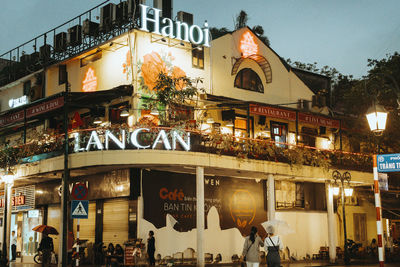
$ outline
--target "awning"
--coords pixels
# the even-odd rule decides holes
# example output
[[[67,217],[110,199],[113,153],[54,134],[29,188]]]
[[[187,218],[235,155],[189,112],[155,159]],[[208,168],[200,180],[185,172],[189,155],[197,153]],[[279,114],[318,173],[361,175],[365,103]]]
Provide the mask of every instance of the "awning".
[[[23,122],[25,118],[30,119],[43,114],[47,114],[64,106],[64,92],[57,94],[11,110],[6,111],[0,115],[0,127],[3,128],[19,122]],[[133,89],[132,85],[123,85],[113,89],[94,92],[87,93],[85,92],[69,92],[68,95],[67,100],[72,109],[74,108],[85,107],[96,105],[106,102],[119,97],[132,95]]]

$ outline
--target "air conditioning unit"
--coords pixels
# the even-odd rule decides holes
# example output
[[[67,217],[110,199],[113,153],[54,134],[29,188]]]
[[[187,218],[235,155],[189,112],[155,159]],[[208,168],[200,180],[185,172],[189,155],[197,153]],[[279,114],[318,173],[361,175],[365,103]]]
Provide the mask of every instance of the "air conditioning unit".
[[[145,5],[146,3],[146,1],[144,0],[128,0],[127,3],[127,10],[129,19],[133,19],[134,20],[140,17],[140,6],[138,5],[142,4]]]
[[[67,44],[67,34],[66,32],[62,32],[55,35],[54,40],[54,51],[57,52],[62,52],[66,50]]]
[[[321,95],[313,95],[312,98],[312,107],[318,107],[320,108],[326,106],[326,97]]]
[[[20,61],[22,63],[28,63],[30,60],[30,55],[28,54],[23,54],[22,56],[21,54]]]
[[[162,10],[161,16],[164,18],[168,18],[172,19],[172,0],[154,0],[153,3],[154,8],[156,8]]]
[[[128,19],[128,3],[126,2],[119,2],[121,3],[117,4],[113,10],[112,19],[112,23],[115,25],[123,25]]]
[[[68,45],[73,46],[80,45],[82,42],[82,26],[80,25],[76,25],[68,29],[68,39],[67,41]]]
[[[297,108],[300,110],[309,110],[309,103],[310,101],[303,99],[299,99],[297,104]]]
[[[50,58],[51,54],[51,46],[48,44],[44,44],[46,45],[41,46],[39,50],[39,57],[41,60],[45,60]]]
[[[30,61],[31,63],[35,63],[39,60],[40,56],[40,53],[38,52],[32,52],[34,53],[30,54]]]
[[[107,32],[111,30],[112,28],[112,18],[115,6],[115,4],[111,3],[109,3],[101,8],[100,13],[100,30],[103,32]]]
[[[182,11],[179,11],[177,14],[177,20],[179,20],[179,21],[187,23],[189,25],[193,25],[193,14]]]
[[[98,35],[99,27],[99,23],[93,22],[88,19],[87,19],[83,21],[82,31],[84,35],[89,36],[96,36]]]
[[[42,86],[40,85],[36,85],[30,88],[29,96],[30,102],[36,101],[37,100],[43,98]]]

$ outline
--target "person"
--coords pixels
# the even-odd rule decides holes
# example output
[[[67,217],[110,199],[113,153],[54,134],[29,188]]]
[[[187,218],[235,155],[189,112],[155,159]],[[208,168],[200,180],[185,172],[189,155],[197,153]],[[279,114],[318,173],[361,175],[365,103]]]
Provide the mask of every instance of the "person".
[[[245,259],[247,267],[258,267],[260,262],[259,251],[260,246],[264,246],[262,239],[258,236],[257,232],[257,228],[253,226],[251,229],[250,235],[245,238],[245,241],[243,247],[242,255],[242,259],[246,258]]]
[[[122,266],[124,261],[124,252],[122,246],[119,244],[118,243],[115,247],[114,255],[116,260],[115,262],[115,266]]]
[[[283,249],[283,244],[279,236],[274,234],[275,230],[273,226],[269,225],[266,230],[267,234],[267,236],[265,239],[265,249],[267,253],[267,266],[270,267],[280,267],[280,256],[279,251]]]
[[[16,253],[17,241],[16,232],[14,231],[12,231],[11,242],[11,247],[12,257],[12,261],[15,261],[16,259]]]
[[[51,254],[54,250],[54,248],[53,239],[46,234],[44,233],[43,232],[41,241],[37,250],[42,252],[42,266],[49,266],[51,262]]]
[[[378,250],[378,246],[377,242],[375,238],[373,238],[371,242],[370,248],[370,252],[373,256],[377,255]]]
[[[109,244],[106,251],[106,267],[112,266],[111,265],[112,261],[112,257],[114,254],[114,245],[111,243],[109,243]]]
[[[154,233],[153,231],[149,231],[149,236],[147,242],[147,252],[149,259],[149,265],[154,266],[155,264],[155,260],[154,256],[155,252],[155,242]]]

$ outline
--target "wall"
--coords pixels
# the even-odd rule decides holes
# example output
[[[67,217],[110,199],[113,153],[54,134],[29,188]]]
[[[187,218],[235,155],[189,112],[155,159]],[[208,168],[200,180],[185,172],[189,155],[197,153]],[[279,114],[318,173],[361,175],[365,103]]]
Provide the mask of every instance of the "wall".
[[[328,246],[328,235],[327,212],[307,212],[297,211],[295,212],[276,212],[276,219],[286,221],[291,226],[295,233],[287,235],[281,236],[284,247],[288,247],[291,255],[295,257],[299,260],[307,255],[317,254],[321,246]]]
[[[297,76],[285,67],[280,58],[273,50],[264,44],[253,34],[255,42],[258,47],[258,54],[263,56],[267,60],[271,67],[272,71],[272,83],[267,83],[263,72],[260,66],[254,61],[250,59],[245,59],[241,64],[238,70],[248,67],[252,68],[259,76],[263,83],[264,89],[264,93],[258,93],[247,90],[235,88],[234,83],[235,75],[231,75],[232,68],[236,60],[241,57],[240,43],[242,37],[246,32],[250,32],[248,28],[243,28],[212,41],[212,45],[213,91],[214,95],[221,95],[247,101],[254,101],[264,103],[277,104],[297,102],[298,98],[311,100],[313,93]],[[295,107],[298,105],[293,105],[290,107]]]

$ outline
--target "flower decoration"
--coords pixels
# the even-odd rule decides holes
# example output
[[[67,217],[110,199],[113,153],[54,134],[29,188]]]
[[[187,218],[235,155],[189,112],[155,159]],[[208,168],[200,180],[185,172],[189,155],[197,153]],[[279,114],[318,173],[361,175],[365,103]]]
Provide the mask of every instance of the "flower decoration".
[[[126,74],[126,78],[128,81],[129,76],[131,73],[131,58],[132,56],[130,50],[128,50],[126,54],[125,62],[122,65],[124,75],[125,74]]]
[[[155,85],[156,86],[158,78],[160,73],[164,73],[166,74],[168,73],[166,64],[158,53],[153,51],[153,52],[144,56],[144,61],[141,67],[141,70],[144,83],[148,88],[150,91],[154,90]]]

